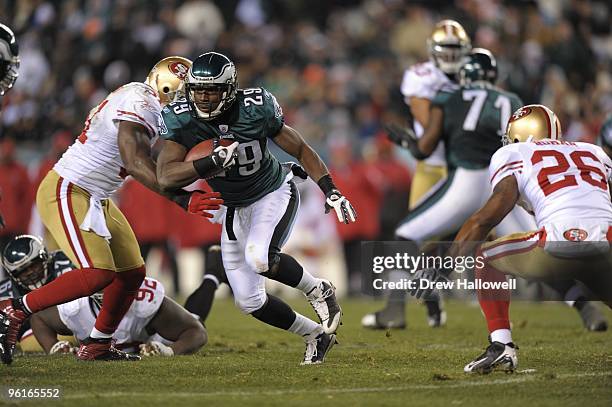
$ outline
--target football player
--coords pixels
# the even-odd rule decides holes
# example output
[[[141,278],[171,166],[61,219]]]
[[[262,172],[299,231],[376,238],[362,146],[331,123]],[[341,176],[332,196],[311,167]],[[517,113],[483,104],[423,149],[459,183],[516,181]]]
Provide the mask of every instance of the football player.
[[[204,194],[198,191],[191,193],[167,190],[157,181],[155,164],[151,157],[151,140],[157,136],[162,103],[168,103],[181,89],[190,61],[179,57],[170,57],[159,62],[150,72],[145,83],[133,82],[123,86],[112,93],[90,112],[82,132],[40,184],[36,200],[41,219],[55,243],[78,268],[57,278],[48,284],[34,290],[22,297],[0,301],[0,358],[4,364],[12,363],[12,354],[22,325],[31,314],[103,290],[105,299],[89,337],[81,342],[77,357],[82,360],[139,360],[138,356],[130,355],[111,346],[111,337],[136,296],[146,274],[138,243],[128,222],[109,197],[121,186],[125,177],[130,175],[147,187],[169,197],[192,213],[203,214],[202,209],[217,209],[221,201],[213,194]]]
[[[147,276],[138,290],[134,301],[119,324],[113,335],[114,346],[128,353],[138,353],[142,356],[170,356],[195,353],[207,342],[207,334],[203,324],[199,322],[196,315],[192,314],[165,295],[165,289],[160,282]],[[73,335],[80,342],[87,339],[101,310],[102,296],[93,295],[48,308],[33,315],[30,320],[33,333],[47,354],[71,353],[76,351],[68,340],[58,339],[58,335]]]
[[[430,110],[431,104],[438,91],[445,89],[449,90],[457,87],[457,74],[471,49],[471,40],[463,27],[457,21],[446,19],[437,23],[427,42],[430,60],[413,66],[406,70],[403,77],[400,90],[404,97],[405,103],[409,106],[413,120],[414,131],[419,138],[430,120]],[[411,183],[409,209],[414,210],[425,196],[440,187],[442,181],[447,175],[444,147],[442,142],[426,157],[414,157],[419,160]],[[387,305],[383,310],[365,316],[362,320],[363,327],[376,329],[399,328],[405,327],[404,311],[405,307],[405,296],[403,292],[394,291],[389,295]],[[426,302],[429,326],[436,327],[444,324],[446,317],[439,300],[432,299]]]
[[[2,264],[9,277],[0,282],[0,298],[10,298],[19,297],[51,281],[65,272],[72,270],[73,266],[68,258],[60,251],[49,252],[44,245],[41,238],[31,235],[21,235],[14,238],[5,246],[2,256]],[[32,334],[30,324],[26,321],[22,326],[18,336],[21,350],[25,352],[39,352],[43,350]]]
[[[0,103],[2,96],[11,89],[18,77],[18,71],[20,62],[18,44],[12,30],[3,24],[0,24]],[[0,213],[0,228],[4,228],[5,224],[2,216]],[[1,103],[0,104],[0,109],[2,108]]]
[[[347,199],[335,186],[324,163],[297,131],[285,124],[282,110],[273,95],[263,88],[239,89],[235,64],[224,55],[210,51],[195,59],[186,79],[186,101],[173,103],[165,107],[162,112],[164,127],[162,134],[165,140],[158,159],[158,180],[168,188],[181,187],[199,178],[208,178],[214,171],[223,173],[207,181],[213,189],[220,192],[227,208],[224,216],[221,245],[223,262],[236,304],[242,311],[265,323],[294,333],[303,337],[307,345],[302,364],[322,363],[335,342],[335,333],[340,323],[341,309],[336,299],[334,286],[328,281],[316,278],[307,271],[293,258],[280,251],[292,228],[294,218],[299,205],[299,195],[292,179],[297,172],[304,178],[308,175],[316,181],[326,196],[326,212],[333,209],[341,223],[356,222],[356,213]],[[280,299],[265,292],[265,276],[303,291],[322,323],[321,325],[295,312]],[[212,156],[194,160],[190,171],[181,171],[186,154],[194,146],[204,140],[216,138],[234,141],[228,148],[217,147]],[[299,160],[306,172],[298,166],[293,169],[281,165],[266,146],[269,138],[282,149]]]
[[[504,146],[495,153],[489,166],[489,177],[494,192],[483,207],[470,217],[458,234],[450,254],[458,256],[471,255],[494,227],[518,204],[534,214],[538,230],[509,235],[481,245],[476,254],[484,258],[484,267],[477,270],[476,277],[488,281],[504,281],[503,273],[536,280],[580,280],[600,299],[612,308],[612,256],[610,246],[612,239],[612,206],[609,183],[612,179],[612,161],[599,146],[587,143],[562,141],[560,121],[551,110],[541,105],[528,105],[517,110],[510,118],[504,138]],[[509,292],[505,290],[479,290],[479,301],[488,325],[490,344],[484,353],[465,366],[464,371],[486,373],[496,369],[513,371],[517,365],[516,347],[511,336],[509,317]]]

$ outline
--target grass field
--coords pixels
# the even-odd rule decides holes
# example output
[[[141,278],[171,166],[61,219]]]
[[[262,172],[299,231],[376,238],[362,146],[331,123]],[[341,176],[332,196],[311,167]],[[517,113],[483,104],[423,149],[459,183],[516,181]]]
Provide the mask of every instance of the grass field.
[[[346,405],[513,406],[612,406],[612,332],[590,334],[584,330],[576,313],[561,304],[542,304],[516,303],[511,307],[515,340],[520,346],[519,372],[513,374],[496,373],[486,376],[464,375],[463,365],[481,352],[486,342],[485,324],[478,308],[462,303],[448,304],[449,320],[447,327],[435,330],[427,328],[422,307],[411,303],[408,330],[387,332],[363,330],[358,323],[362,315],[380,305],[364,301],[344,301],[345,321],[339,332],[340,344],[333,349],[324,365],[299,367],[304,347],[296,336],[269,327],[239,313],[229,300],[216,302],[208,323],[210,342],[198,355],[149,359],[134,363],[83,363],[66,356],[52,357],[36,356],[18,357],[10,367],[0,366],[0,386],[23,387],[61,386],[63,393],[61,402],[40,401],[16,402],[0,398],[0,405],[139,406],[241,405],[278,406]],[[313,315],[305,302],[295,302],[297,310],[308,315]],[[612,312],[606,311],[608,318],[612,320]]]

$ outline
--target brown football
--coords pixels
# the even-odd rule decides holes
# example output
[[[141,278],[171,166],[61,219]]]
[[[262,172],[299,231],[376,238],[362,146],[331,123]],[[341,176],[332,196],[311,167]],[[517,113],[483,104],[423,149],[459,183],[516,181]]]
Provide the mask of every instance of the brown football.
[[[185,157],[184,162],[193,161],[210,155],[216,147],[220,146],[228,146],[232,144],[234,140],[224,139],[217,139],[216,138],[202,141],[189,150],[189,151]]]

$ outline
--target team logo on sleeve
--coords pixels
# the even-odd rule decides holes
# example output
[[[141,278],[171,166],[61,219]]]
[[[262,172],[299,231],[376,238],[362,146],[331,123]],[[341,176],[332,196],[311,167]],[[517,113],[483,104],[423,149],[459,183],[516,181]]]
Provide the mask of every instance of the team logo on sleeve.
[[[160,116],[162,115],[158,116],[158,131],[160,135],[168,134],[168,131],[167,126],[166,126],[162,116]]]
[[[185,80],[189,68],[185,65],[179,62],[174,62],[169,65],[169,67],[170,71],[181,80]]]
[[[564,231],[563,235],[566,240],[575,242],[584,241],[588,237],[588,233],[584,230],[576,228],[572,229],[571,229]]]
[[[224,124],[222,124],[218,126],[220,131],[222,132],[220,133],[227,133],[229,129],[229,126]]]

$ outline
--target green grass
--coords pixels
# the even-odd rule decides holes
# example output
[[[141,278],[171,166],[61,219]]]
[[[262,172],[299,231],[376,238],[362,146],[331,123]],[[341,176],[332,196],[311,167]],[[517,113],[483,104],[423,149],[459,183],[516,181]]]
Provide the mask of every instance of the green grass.
[[[210,342],[198,355],[149,359],[134,363],[81,363],[70,357],[29,356],[16,358],[12,366],[0,366],[0,386],[61,386],[64,394],[61,402],[10,402],[0,397],[0,404],[89,406],[220,405],[296,406],[329,405],[384,405],[549,406],[612,406],[612,333],[589,333],[583,330],[576,312],[560,304],[535,304],[516,302],[512,307],[515,340],[520,346],[519,372],[514,374],[494,373],[485,377],[462,374],[463,365],[481,352],[486,343],[485,326],[479,308],[462,303],[448,304],[449,321],[446,327],[434,330],[426,326],[423,307],[413,304],[409,306],[409,328],[403,331],[371,331],[360,328],[359,321],[364,313],[379,308],[379,304],[363,301],[344,301],[345,321],[339,332],[340,344],[333,349],[324,365],[299,367],[303,351],[301,340],[293,335],[266,326],[238,312],[230,301],[217,301],[208,323]],[[295,301],[296,310],[307,315],[313,315],[305,302]],[[612,320],[612,312],[606,311],[607,317]]]

